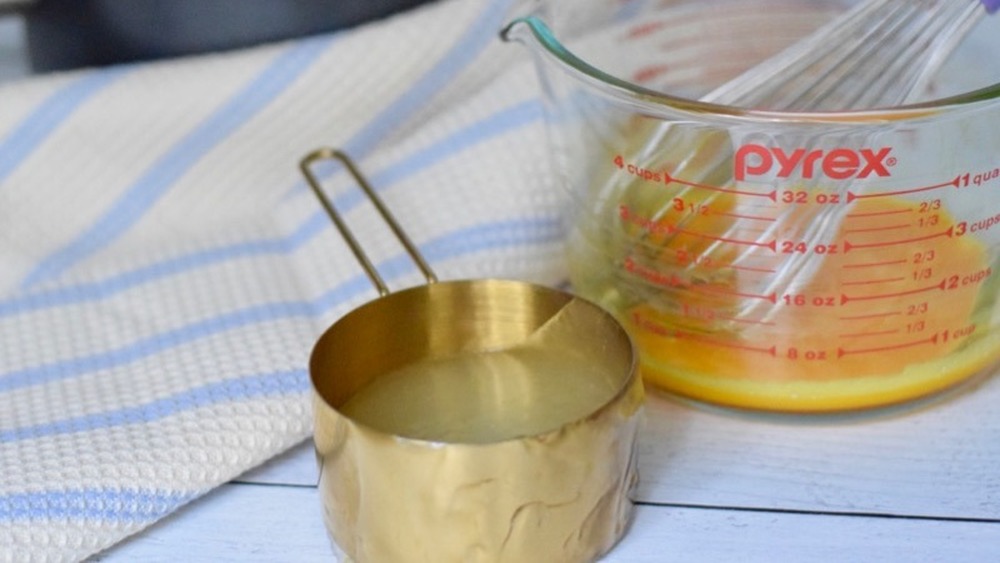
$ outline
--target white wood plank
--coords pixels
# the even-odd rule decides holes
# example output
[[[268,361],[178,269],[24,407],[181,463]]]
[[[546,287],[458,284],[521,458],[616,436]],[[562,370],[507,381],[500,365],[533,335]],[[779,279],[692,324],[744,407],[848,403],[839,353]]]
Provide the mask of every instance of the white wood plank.
[[[241,484],[228,484],[194,502],[130,539],[95,557],[93,561],[199,562],[218,561],[329,561],[333,552],[324,532],[316,488]]]
[[[277,484],[307,486],[315,486],[318,481],[318,474],[312,439],[310,439],[271,460],[263,465],[247,472],[234,481],[242,483]]]
[[[649,397],[647,427],[643,430],[640,463],[641,484],[637,499],[653,503],[903,515],[1000,519],[1000,408],[1000,378],[994,377],[980,386],[942,403],[889,416],[807,422],[796,418],[774,420],[707,411],[656,396]],[[273,462],[238,479],[246,482],[315,485],[316,469],[310,442],[306,442]]]
[[[1000,408],[1000,377],[993,377],[980,385],[940,403],[910,412],[862,418],[806,422],[802,419],[771,420],[710,412],[656,397],[649,400],[649,414],[641,449],[641,500],[660,503],[774,508],[800,510],[1000,519]]]
[[[995,561],[1000,547],[1000,524],[798,514],[639,506],[634,524],[623,541],[603,560],[609,563],[658,563],[704,561],[747,563],[781,561],[945,561],[982,562]],[[110,563],[132,561],[164,562],[269,561],[329,561],[334,553],[322,526],[317,495],[315,488],[233,484],[222,487],[132,539],[93,559]]]

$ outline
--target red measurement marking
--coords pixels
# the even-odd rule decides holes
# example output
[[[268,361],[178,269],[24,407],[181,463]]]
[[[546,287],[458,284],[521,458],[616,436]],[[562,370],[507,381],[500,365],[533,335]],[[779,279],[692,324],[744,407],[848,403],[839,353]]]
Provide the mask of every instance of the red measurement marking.
[[[899,260],[893,260],[876,262],[848,264],[843,265],[842,268],[852,269],[856,269],[892,265],[908,264],[908,260],[904,259]]]
[[[945,236],[951,237],[953,233],[953,227],[950,227],[946,230],[941,232],[919,237],[862,244],[857,244],[844,240],[844,251],[846,252],[854,249],[883,247],[918,242]]]
[[[859,296],[853,297],[842,294],[841,299],[841,305],[845,304],[849,301],[860,301],[884,299],[917,294],[937,289],[945,290],[947,280],[943,280],[939,283],[934,285],[907,291],[883,294],[879,294],[866,296]]]
[[[905,277],[895,277],[893,278],[886,278],[880,279],[864,280],[845,282],[841,285],[850,286],[871,285],[885,283],[891,283],[905,280]]]
[[[900,224],[879,227],[864,228],[854,229],[848,229],[844,230],[844,234],[851,233],[876,232],[886,231],[909,228],[912,225],[908,223]]]
[[[860,213],[851,213],[846,215],[845,218],[849,219],[858,218],[865,218],[879,216],[883,216],[907,213],[911,213],[911,210],[905,209],[900,210],[893,210],[879,211]]]
[[[892,330],[878,331],[857,333],[841,334],[837,337],[844,338],[859,338],[888,335],[898,333],[901,331],[898,329],[890,329]]]
[[[901,315],[902,313],[898,311],[890,311],[888,312],[876,313],[864,315],[850,316],[845,316],[839,317],[839,320],[845,321],[860,320],[868,320],[878,318],[884,318]]]
[[[838,359],[847,355],[858,354],[873,353],[928,344],[937,344],[937,334],[929,338],[893,345],[872,348],[851,350],[851,349],[838,348]]]
[[[627,37],[632,38],[636,38],[651,34],[664,28],[668,23],[664,21],[654,21],[635,26],[628,31]]]
[[[659,65],[653,65],[642,68],[633,74],[633,80],[638,83],[642,83],[650,81],[667,72],[670,70],[671,66],[664,64]]]
[[[923,192],[943,188],[949,186],[959,188],[961,176],[958,175],[951,181],[945,183],[909,189],[887,192],[883,192],[868,194],[858,194],[848,191],[847,198],[848,203],[852,202],[858,199],[863,199],[894,196]]]
[[[777,272],[777,269],[754,267],[735,265],[731,265],[730,267],[735,270],[745,271],[750,272],[758,273],[773,274]]]
[[[776,239],[766,243],[742,239],[736,239],[716,236],[703,233],[676,228],[675,232],[681,233],[710,240],[734,244],[768,248],[773,251],[776,251]]]
[[[715,289],[711,289],[710,286],[700,285],[693,285],[690,289],[700,291],[704,293],[719,295],[733,296],[745,298],[749,298],[765,300],[773,303],[777,302],[777,293],[765,294],[761,294],[745,293],[734,291]]]
[[[674,177],[668,173],[664,172],[664,182],[668,184],[672,182],[680,184],[685,186],[694,187],[711,191],[740,195],[760,197],[765,197],[773,201],[777,202],[777,191],[773,190],[765,193],[739,190],[685,181]]]
[[[693,334],[675,330],[674,337],[684,340],[689,340],[711,345],[742,350],[747,351],[765,353],[776,357],[776,346],[772,346],[767,348],[754,347],[735,343],[716,340]]]
[[[712,212],[716,215],[740,219],[761,221],[770,222],[775,222],[777,219],[773,217],[749,215],[725,212]]]

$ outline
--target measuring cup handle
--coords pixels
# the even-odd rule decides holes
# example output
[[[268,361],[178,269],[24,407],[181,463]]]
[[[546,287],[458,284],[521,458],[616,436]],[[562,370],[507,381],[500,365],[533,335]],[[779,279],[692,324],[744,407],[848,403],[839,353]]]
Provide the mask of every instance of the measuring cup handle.
[[[395,218],[349,156],[341,150],[324,147],[310,152],[300,162],[300,168],[309,185],[328,215],[373,284],[381,296],[389,295],[390,290],[365,252],[322,188],[319,181],[312,171],[312,164],[324,160],[335,160],[340,162],[347,170],[397,238],[429,284],[437,282],[437,277],[417,248],[399,225]]]

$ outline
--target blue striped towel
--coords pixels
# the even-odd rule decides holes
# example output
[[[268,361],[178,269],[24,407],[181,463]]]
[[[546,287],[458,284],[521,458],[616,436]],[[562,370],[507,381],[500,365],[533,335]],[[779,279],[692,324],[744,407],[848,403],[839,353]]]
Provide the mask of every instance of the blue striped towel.
[[[522,49],[500,43],[496,33],[510,14],[507,1],[444,0],[409,13],[353,30],[230,53],[41,76],[0,88],[0,560],[80,560],[140,530],[198,496],[307,438],[312,430],[306,362],[312,345],[325,326],[375,294],[296,170],[299,157],[319,146],[341,147],[356,159],[443,278],[510,277],[551,284],[561,280],[559,195],[549,184],[538,86]],[[325,183],[390,282],[398,288],[419,283],[419,277],[340,168],[321,170]]]

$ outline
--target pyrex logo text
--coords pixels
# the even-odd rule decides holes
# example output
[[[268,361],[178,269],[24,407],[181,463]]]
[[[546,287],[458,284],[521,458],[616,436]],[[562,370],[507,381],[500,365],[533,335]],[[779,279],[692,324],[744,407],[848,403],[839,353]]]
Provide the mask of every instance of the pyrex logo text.
[[[789,178],[797,169],[801,178],[812,179],[819,173],[831,179],[840,180],[851,178],[866,178],[872,175],[883,177],[891,176],[888,168],[895,160],[889,157],[892,147],[884,147],[877,150],[867,148],[858,150],[846,148],[836,148],[828,151],[819,149],[813,150],[798,148],[788,153],[778,147],[768,147],[753,143],[740,146],[735,155],[735,169],[734,176],[737,181],[745,180],[749,176],[757,176],[769,173],[778,165],[777,178]]]

